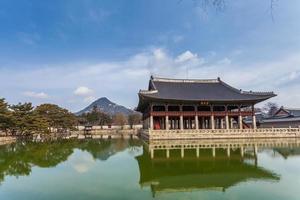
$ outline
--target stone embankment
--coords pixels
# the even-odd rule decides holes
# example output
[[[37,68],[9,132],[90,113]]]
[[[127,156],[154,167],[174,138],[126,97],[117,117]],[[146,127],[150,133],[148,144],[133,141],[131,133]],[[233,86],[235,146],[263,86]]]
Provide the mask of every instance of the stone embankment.
[[[137,129],[113,129],[109,130],[105,129],[101,130],[102,129],[94,129],[96,130],[91,130],[87,131],[83,130],[77,131],[73,131],[70,136],[67,136],[67,138],[75,138],[82,139],[86,138],[101,139],[107,139],[112,138],[110,139],[119,138],[137,138],[139,133],[139,130]]]

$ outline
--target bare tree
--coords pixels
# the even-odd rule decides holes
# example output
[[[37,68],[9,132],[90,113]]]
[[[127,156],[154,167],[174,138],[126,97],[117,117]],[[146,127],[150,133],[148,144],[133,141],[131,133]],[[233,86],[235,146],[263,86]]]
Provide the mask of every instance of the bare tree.
[[[114,125],[115,124],[121,126],[122,129],[127,122],[126,117],[125,118],[124,114],[120,113],[117,113],[113,118]]]
[[[277,112],[279,108],[278,104],[277,104],[273,102],[269,102],[267,103],[266,103],[262,109],[262,110],[270,116],[272,116]]]
[[[128,125],[129,123],[131,130],[133,127],[133,125],[138,124],[141,122],[141,114],[135,113],[134,114],[130,114],[128,117]]]

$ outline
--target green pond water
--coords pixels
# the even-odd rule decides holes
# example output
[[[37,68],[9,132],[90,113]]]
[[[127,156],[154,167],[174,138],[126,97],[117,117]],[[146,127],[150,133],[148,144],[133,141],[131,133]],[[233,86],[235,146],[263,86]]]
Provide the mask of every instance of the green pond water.
[[[0,200],[54,200],[70,199],[74,200],[81,199],[87,200],[102,199],[128,199],[132,200],[151,199],[251,199],[293,200],[300,199],[300,149],[297,141],[273,146],[269,144],[264,145],[260,144],[256,149],[246,145],[242,154],[239,147],[232,146],[229,156],[226,148],[216,148],[214,157],[211,148],[199,149],[199,157],[196,156],[196,150],[187,145],[182,156],[182,148],[170,150],[168,159],[164,145],[155,144],[161,150],[155,150],[151,157],[151,145],[139,140],[71,140],[67,141],[59,141],[38,143],[30,142],[19,142],[12,144],[0,146]]]

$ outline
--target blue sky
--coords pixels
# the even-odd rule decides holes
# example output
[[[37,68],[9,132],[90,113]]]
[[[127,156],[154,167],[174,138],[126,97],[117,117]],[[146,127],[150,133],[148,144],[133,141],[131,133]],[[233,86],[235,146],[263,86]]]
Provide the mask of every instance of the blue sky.
[[[136,0],[101,0],[54,0],[50,1],[30,0],[0,0],[0,96],[6,98],[9,103],[15,103],[29,101],[35,105],[46,102],[55,103],[74,111],[78,111],[98,97],[106,96],[117,103],[133,108],[138,103],[137,93],[140,88],[146,88],[150,75],[179,78],[214,78],[218,77],[238,88],[261,91],[275,91],[279,96],[271,100],[281,105],[292,107],[300,107],[300,32],[300,0],[275,0],[272,18],[269,0],[236,1],[226,0],[222,11],[211,6],[203,7],[202,0],[154,0],[150,1]]]

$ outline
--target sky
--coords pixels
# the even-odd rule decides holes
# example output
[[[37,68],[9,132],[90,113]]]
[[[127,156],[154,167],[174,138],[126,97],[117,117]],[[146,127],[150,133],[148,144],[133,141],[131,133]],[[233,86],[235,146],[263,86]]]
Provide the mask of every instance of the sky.
[[[300,107],[300,0],[274,0],[271,8],[271,0],[258,0],[244,1],[224,0],[222,6],[205,5],[203,0],[113,0],[53,0],[49,1],[31,0],[0,0],[0,96],[11,104],[22,102],[32,102],[35,106],[44,103],[54,103],[75,112],[83,108],[96,99],[104,96],[117,103],[132,108],[136,107],[138,100],[137,91],[147,88],[150,75],[173,78],[193,78],[204,79],[220,77],[224,81],[239,89],[257,91],[274,91],[278,96],[269,100],[285,107]]]

